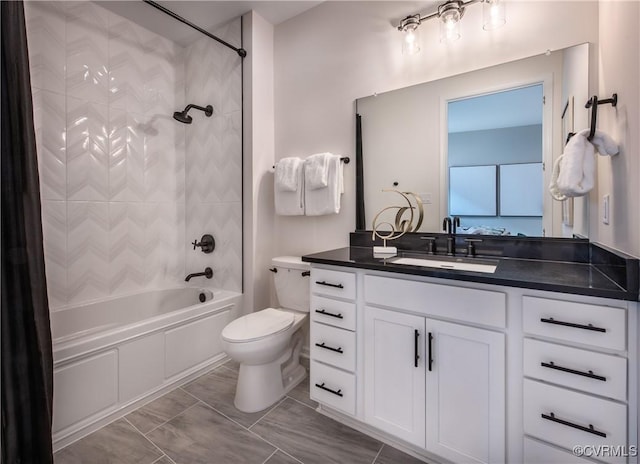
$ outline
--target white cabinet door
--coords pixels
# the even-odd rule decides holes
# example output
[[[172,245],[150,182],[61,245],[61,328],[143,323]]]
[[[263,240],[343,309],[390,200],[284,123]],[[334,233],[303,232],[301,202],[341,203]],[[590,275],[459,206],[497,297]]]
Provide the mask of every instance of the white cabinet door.
[[[424,318],[392,311],[369,307],[364,308],[364,361],[364,397],[365,421],[369,424],[421,447],[425,446],[425,360],[424,349],[425,345]]]
[[[460,325],[426,319],[427,352],[426,357],[426,424],[427,450],[454,462],[477,463],[505,463],[505,345],[504,334]]]

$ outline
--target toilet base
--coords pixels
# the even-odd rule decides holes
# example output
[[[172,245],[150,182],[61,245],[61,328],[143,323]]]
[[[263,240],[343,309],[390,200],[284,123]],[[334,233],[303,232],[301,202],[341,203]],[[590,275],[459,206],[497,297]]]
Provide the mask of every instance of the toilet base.
[[[281,362],[276,362],[264,365],[240,365],[239,375],[234,404],[236,408],[243,412],[250,413],[261,411],[271,406],[281,399],[307,377],[306,369],[300,364],[283,380],[281,369]]]

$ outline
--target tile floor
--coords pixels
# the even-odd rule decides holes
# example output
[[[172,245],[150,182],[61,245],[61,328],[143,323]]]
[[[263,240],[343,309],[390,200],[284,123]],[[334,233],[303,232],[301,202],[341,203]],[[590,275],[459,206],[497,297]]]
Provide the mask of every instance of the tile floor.
[[[229,362],[174,390],[63,449],[55,453],[55,464],[242,464],[361,464],[419,464],[420,461],[376,440],[316,412],[316,403],[309,399],[308,378],[273,407],[259,413],[247,414],[236,410],[233,404],[238,369],[236,364]]]

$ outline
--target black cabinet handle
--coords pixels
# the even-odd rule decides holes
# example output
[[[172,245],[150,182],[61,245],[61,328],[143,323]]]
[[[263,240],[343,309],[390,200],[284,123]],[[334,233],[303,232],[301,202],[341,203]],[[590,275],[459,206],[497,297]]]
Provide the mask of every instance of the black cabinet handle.
[[[558,321],[552,318],[541,318],[540,321],[546,323],[581,329],[600,332],[606,332],[607,329],[594,326],[591,324],[586,325],[573,323],[570,322]]]
[[[341,347],[335,348],[328,346],[325,345],[325,342],[320,343],[322,344],[316,343],[315,342],[315,346],[325,349],[342,354],[344,353]]]
[[[343,397],[343,395],[340,389],[336,391],[331,389],[327,387],[325,387],[325,383],[324,382],[321,384],[315,384],[316,387],[321,389],[338,396],[341,397]]]
[[[590,370],[587,372],[580,371],[556,365],[552,361],[548,363],[541,362],[541,366],[544,367],[556,370],[573,374],[586,377],[593,379],[602,381],[606,381],[606,377],[600,376],[595,374]]]
[[[336,284],[328,283],[325,281],[316,281],[316,284],[330,287],[342,289],[344,288],[342,284]]]
[[[420,358],[418,353],[419,349],[419,345],[418,341],[419,337],[419,332],[416,328],[416,330],[414,330],[414,367],[418,367],[419,358]]]
[[[322,309],[318,310],[317,308],[315,311],[315,312],[321,314],[332,317],[340,319],[343,319],[343,315],[340,313],[336,314],[325,311],[327,310]]]
[[[605,438],[607,437],[606,433],[594,429],[593,425],[591,424],[587,427],[576,424],[562,419],[556,418],[554,413],[552,411],[549,415],[542,413],[541,416],[544,419],[564,425],[570,427],[586,432]]]
[[[433,358],[432,357],[432,346],[433,336],[431,332],[429,332],[428,335],[428,371],[432,371]]]

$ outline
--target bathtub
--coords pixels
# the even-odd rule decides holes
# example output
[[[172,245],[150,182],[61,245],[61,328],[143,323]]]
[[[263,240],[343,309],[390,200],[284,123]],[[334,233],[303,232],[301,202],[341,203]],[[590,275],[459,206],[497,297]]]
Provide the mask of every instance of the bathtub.
[[[175,288],[149,291],[65,308],[51,312],[54,367],[54,408],[53,428],[54,450],[59,449],[171,389],[192,379],[226,359],[219,337],[225,325],[238,316],[241,294],[229,291],[207,288]]]

